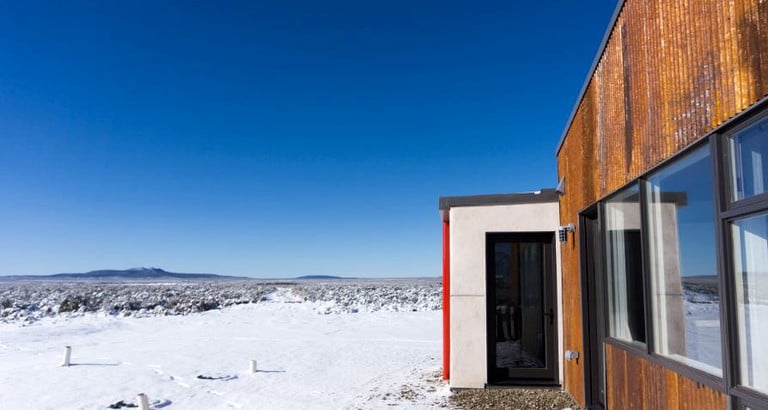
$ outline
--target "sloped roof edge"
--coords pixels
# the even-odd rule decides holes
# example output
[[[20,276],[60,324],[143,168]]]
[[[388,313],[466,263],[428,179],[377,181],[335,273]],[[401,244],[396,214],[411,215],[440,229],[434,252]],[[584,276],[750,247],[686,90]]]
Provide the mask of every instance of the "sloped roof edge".
[[[575,103],[559,142],[557,148],[555,155],[557,156],[565,141],[566,136],[572,124],[574,118],[583,99],[585,94],[607,45],[607,43],[626,0],[618,0],[618,2],[613,15],[611,19],[590,69],[584,82],[578,97]]]

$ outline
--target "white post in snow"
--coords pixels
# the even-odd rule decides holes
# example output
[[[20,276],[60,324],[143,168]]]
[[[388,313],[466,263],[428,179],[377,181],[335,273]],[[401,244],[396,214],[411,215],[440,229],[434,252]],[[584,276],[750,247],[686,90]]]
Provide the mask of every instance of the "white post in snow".
[[[137,395],[137,403],[140,410],[149,410],[149,403],[147,395],[143,393],[141,393]]]
[[[66,366],[66,367],[70,366],[71,350],[71,346],[65,346],[65,350],[64,359],[62,366]]]
[[[251,373],[256,373],[257,371],[257,360],[251,360],[250,363],[250,369]]]

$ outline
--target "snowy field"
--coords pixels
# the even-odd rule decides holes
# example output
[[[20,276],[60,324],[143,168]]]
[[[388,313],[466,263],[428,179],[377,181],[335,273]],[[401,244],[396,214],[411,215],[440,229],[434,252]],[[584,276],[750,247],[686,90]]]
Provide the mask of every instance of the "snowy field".
[[[441,318],[438,281],[411,281],[292,284],[267,284],[248,290],[242,285],[206,284],[208,292],[195,296],[209,302],[202,307],[192,299],[183,298],[184,291],[195,293],[196,284],[84,284],[57,294],[57,299],[35,287],[55,287],[52,283],[0,286],[0,301],[6,305],[4,323],[0,323],[0,407],[4,409],[102,409],[134,403],[137,393],[146,393],[154,409],[278,409],[435,408],[447,405],[448,387],[440,381]],[[163,304],[157,293],[175,292],[174,306],[187,306],[176,311]],[[72,346],[71,367],[61,366],[66,345]],[[61,313],[62,301],[80,294],[78,305],[67,305]],[[154,307],[140,305],[144,299],[157,301]],[[257,360],[257,372],[251,373],[250,360]],[[114,307],[120,296],[125,306]],[[13,298],[24,295],[32,299],[18,300]]]
[[[106,283],[95,281],[86,282],[38,281],[0,281],[0,322],[21,322],[31,323],[46,317],[74,316],[86,313],[97,313],[105,315],[143,317],[161,315],[185,315],[242,304],[259,303],[279,287],[290,288],[303,301],[326,302],[314,307],[326,313],[349,313],[379,311],[420,311],[441,309],[441,285],[438,279],[366,279],[346,280],[300,280],[287,282],[271,281],[241,280],[157,282],[157,281]]]

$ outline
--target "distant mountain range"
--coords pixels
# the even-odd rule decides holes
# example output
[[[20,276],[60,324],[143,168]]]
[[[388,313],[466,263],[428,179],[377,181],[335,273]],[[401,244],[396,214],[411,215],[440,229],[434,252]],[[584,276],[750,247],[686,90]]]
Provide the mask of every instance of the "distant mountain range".
[[[109,281],[131,281],[136,280],[147,281],[176,279],[197,280],[217,280],[240,279],[244,280],[255,279],[246,277],[220,275],[209,273],[183,273],[169,272],[163,269],[155,267],[142,267],[122,270],[98,270],[82,273],[61,273],[46,275],[12,275],[4,276],[0,275],[0,281],[27,280],[59,280],[63,281],[70,280]],[[339,279],[354,279],[330,275],[308,275],[298,277],[292,279],[301,280],[305,280],[322,279],[326,280]],[[268,279],[259,278],[263,280],[270,280]]]
[[[0,280],[117,280],[121,281],[142,280],[189,279],[187,280],[204,279],[249,279],[244,277],[228,276],[206,273],[183,273],[169,272],[162,269],[153,267],[147,268],[142,267],[123,270],[97,270],[84,273],[62,273],[47,275],[22,275],[0,276]]]
[[[306,276],[302,276],[295,278],[299,280],[314,279],[354,279],[352,278],[348,278],[330,275],[304,275]]]

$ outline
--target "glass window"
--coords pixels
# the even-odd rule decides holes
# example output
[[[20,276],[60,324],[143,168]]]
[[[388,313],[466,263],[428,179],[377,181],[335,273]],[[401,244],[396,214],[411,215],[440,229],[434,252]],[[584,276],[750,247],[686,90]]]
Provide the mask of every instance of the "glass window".
[[[733,256],[738,324],[740,380],[741,384],[768,394],[768,349],[766,345],[768,338],[768,213],[738,220],[732,223],[731,231],[733,248]]]
[[[732,200],[736,201],[766,192],[768,187],[768,117],[764,117],[757,122],[733,134],[728,140],[730,160],[732,191]]]
[[[640,223],[640,207],[638,186],[634,184],[605,202],[606,251],[608,288],[609,336],[627,341],[645,342],[645,330]]]
[[[652,175],[648,179],[647,210],[648,214],[649,258],[651,277],[651,293],[655,348],[656,352],[717,375],[722,375],[722,357],[720,327],[720,304],[716,257],[715,231],[711,160],[708,146],[704,146]]]

